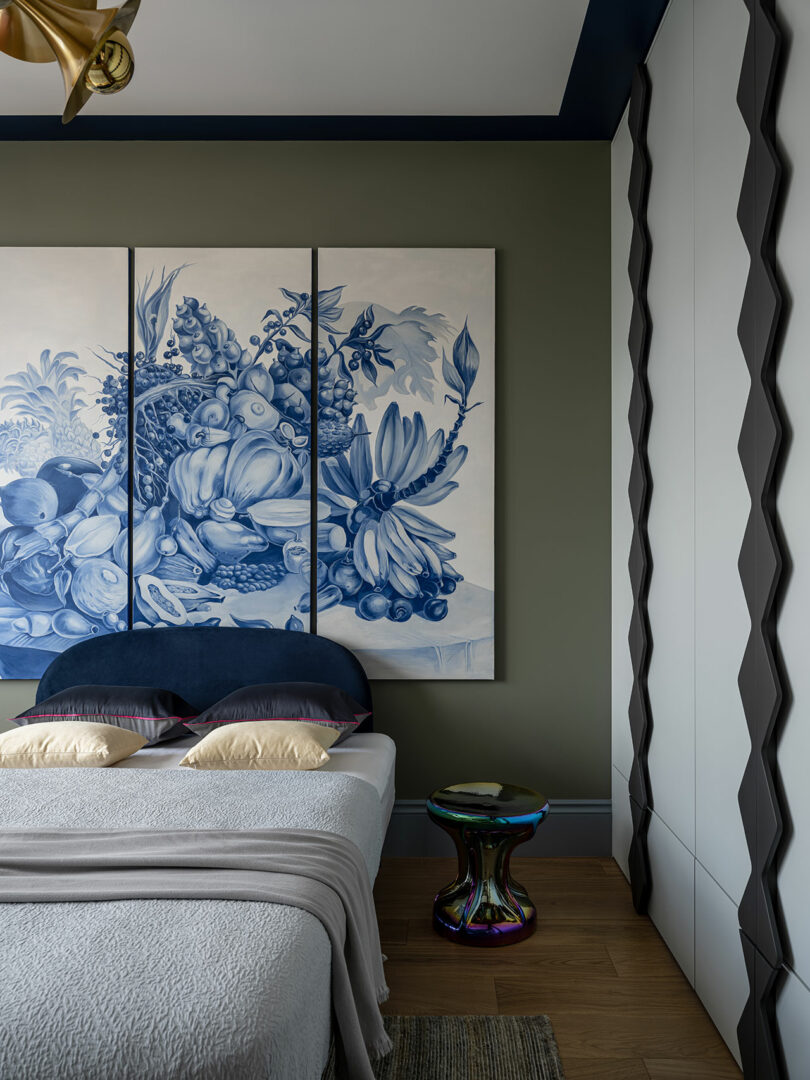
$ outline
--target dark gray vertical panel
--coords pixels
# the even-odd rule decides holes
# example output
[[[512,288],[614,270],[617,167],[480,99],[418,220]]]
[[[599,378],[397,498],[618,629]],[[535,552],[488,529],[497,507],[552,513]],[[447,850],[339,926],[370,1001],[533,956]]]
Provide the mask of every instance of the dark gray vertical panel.
[[[650,86],[646,67],[640,64],[634,73],[629,114],[629,125],[633,146],[629,199],[633,222],[629,269],[633,300],[629,340],[629,348],[633,372],[629,417],[633,451],[629,493],[633,523],[633,533],[629,562],[633,607],[629,637],[633,677],[629,715],[633,745],[633,756],[629,786],[633,831],[628,858],[634,906],[639,913],[646,913],[651,890],[647,837],[652,804],[647,759],[651,727],[651,715],[647,681],[652,643],[647,608],[647,602],[652,564],[648,538],[648,513],[652,485],[647,450],[651,407],[647,374],[651,327],[647,296],[651,244],[647,224],[650,165],[647,144]]]
[[[776,533],[775,474],[783,430],[773,392],[782,299],[775,268],[775,213],[780,192],[781,166],[774,144],[776,99],[774,91],[779,69],[781,35],[774,16],[775,0],[746,0],[750,18],[737,101],[751,137],[737,217],[751,258],[738,333],[752,381],[739,442],[739,454],[751,498],[751,508],[739,558],[739,570],[751,620],[751,629],[739,676],[739,686],[752,746],[738,796],[751,862],[751,873],[739,909],[740,930],[749,981],[749,996],[737,1030],[745,1077],[774,1080],[782,1075],[774,1014],[776,981],[784,955],[775,911],[776,891],[775,858],[782,834],[782,818],[776,790],[776,725],[782,705],[782,687],[778,668],[774,601],[781,575],[782,558]]]

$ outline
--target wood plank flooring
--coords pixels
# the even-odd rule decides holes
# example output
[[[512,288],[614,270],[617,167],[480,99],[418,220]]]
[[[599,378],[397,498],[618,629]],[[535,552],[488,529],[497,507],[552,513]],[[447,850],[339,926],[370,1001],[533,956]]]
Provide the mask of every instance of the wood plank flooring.
[[[431,926],[432,897],[455,874],[453,860],[384,858],[375,891],[391,996],[384,1010],[396,1014],[549,1014],[555,1031],[567,1080],[738,1080],[742,1075],[703,1007],[649,919],[638,917],[633,911],[628,884],[612,859],[514,859],[513,872],[536,902],[541,916],[536,934],[524,942],[499,949],[476,949],[455,944],[436,935]]]

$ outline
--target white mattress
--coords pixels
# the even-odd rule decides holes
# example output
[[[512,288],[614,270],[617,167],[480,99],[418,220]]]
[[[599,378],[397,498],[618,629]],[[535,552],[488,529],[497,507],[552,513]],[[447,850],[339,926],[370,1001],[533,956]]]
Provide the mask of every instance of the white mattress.
[[[376,789],[380,799],[384,828],[389,822],[395,798],[395,767],[396,751],[393,739],[381,733],[369,732],[352,735],[339,746],[329,751],[330,759],[319,771],[339,772],[355,776],[369,783]],[[202,735],[145,748],[110,767],[117,768],[178,769],[180,761],[190,748],[198,743]]]

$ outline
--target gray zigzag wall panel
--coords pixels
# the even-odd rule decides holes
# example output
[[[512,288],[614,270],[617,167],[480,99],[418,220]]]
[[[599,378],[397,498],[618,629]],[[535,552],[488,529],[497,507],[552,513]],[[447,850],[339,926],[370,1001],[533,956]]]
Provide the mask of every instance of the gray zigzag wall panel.
[[[650,165],[646,141],[649,110],[649,78],[645,67],[640,64],[634,75],[629,114],[629,125],[633,146],[629,191],[629,199],[633,221],[629,266],[633,303],[628,341],[633,372],[629,416],[633,453],[630,475],[629,494],[633,526],[629,563],[633,605],[629,634],[633,680],[629,709],[633,754],[629,783],[633,833],[627,858],[635,908],[641,914],[647,913],[651,884],[647,839],[652,802],[647,759],[652,722],[647,680],[652,645],[647,607],[647,600],[652,567],[647,528],[651,487],[651,479],[647,448],[651,409],[647,371],[652,326],[647,301],[647,286],[650,258],[650,238],[646,220],[650,178]]]
[[[648,683],[653,721],[648,760],[653,807],[648,836],[652,883],[649,912],[734,1053],[738,1053],[736,1028],[748,991],[736,911],[748,873],[748,858],[736,794],[750,745],[736,678],[746,642],[747,609],[736,563],[751,502],[736,448],[750,383],[736,328],[745,290],[748,256],[736,217],[737,194],[747,158],[748,132],[735,102],[748,23],[746,9],[735,0],[673,0],[647,64],[652,84],[648,136],[651,170],[648,222],[652,243],[648,298],[653,328],[648,369],[652,411],[648,447],[652,484],[648,530],[653,564],[648,607],[653,642]],[[615,165],[625,155],[619,140],[614,145]],[[614,364],[626,363],[614,348]]]
[[[775,146],[775,86],[779,69],[781,36],[775,20],[773,0],[747,0],[750,21],[737,98],[751,138],[737,216],[752,260],[738,331],[752,381],[739,444],[740,457],[751,497],[751,510],[738,563],[751,619],[751,630],[738,679],[751,741],[751,751],[740,789],[740,804],[751,860],[751,874],[739,907],[741,937],[749,980],[749,997],[737,1030],[745,1074],[765,1080],[777,1080],[782,1071],[775,1027],[776,982],[784,955],[776,911],[776,857],[783,830],[775,767],[777,724],[781,711],[783,692],[776,639],[775,600],[782,572],[782,554],[777,536],[775,471],[782,441],[782,424],[775,396],[775,375],[783,294],[775,270],[775,214],[780,193],[781,165]]]
[[[810,229],[810,140],[807,135],[807,102],[810,91],[810,8],[804,0],[779,0],[780,23],[790,33],[791,45],[784,64],[784,79],[776,110],[780,152],[791,179],[785,191],[777,249],[779,269],[794,301],[785,305],[778,371],[778,393],[790,435],[782,451],[778,493],[779,523],[787,555],[787,583],[778,601],[778,639],[787,683],[778,749],[779,786],[787,809],[785,835],[778,857],[778,888],[787,974],[777,996],[776,1009],[779,1034],[790,1080],[810,1075],[810,921],[807,916],[808,876],[808,839],[810,832],[810,787],[807,782],[807,764],[810,759],[810,666],[806,663],[810,647],[810,502],[807,497],[810,474],[810,371],[807,348],[810,337],[810,265],[807,254],[807,236]]]

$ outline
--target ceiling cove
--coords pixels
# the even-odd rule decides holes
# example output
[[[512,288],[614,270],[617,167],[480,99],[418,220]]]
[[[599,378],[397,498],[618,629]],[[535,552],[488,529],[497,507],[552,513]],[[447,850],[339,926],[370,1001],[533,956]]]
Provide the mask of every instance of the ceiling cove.
[[[173,107],[169,115],[147,110],[136,115],[117,111],[124,107],[158,107],[163,98],[149,97],[150,81],[141,97],[124,101],[137,83],[120,96],[114,113],[83,115],[64,127],[58,115],[22,114],[23,107],[31,108],[29,90],[35,83],[17,84],[10,94],[7,70],[0,70],[0,140],[21,141],[62,140],[506,140],[611,140],[628,100],[634,67],[645,58],[669,0],[588,0],[572,0],[567,19],[561,22],[552,50],[547,41],[517,56],[505,30],[498,39],[499,54],[489,53],[493,30],[489,30],[483,47],[477,37],[484,24],[444,27],[435,47],[447,63],[459,62],[449,30],[456,34],[462,53],[475,57],[472,67],[482,76],[483,90],[474,79],[460,91],[450,78],[422,98],[402,66],[387,97],[374,95],[378,110],[396,108],[401,101],[415,110],[407,114],[356,112],[370,96],[359,96],[353,82],[336,83],[335,105],[351,112],[308,112],[327,103],[317,92],[297,92],[294,87],[273,98],[277,107],[297,108],[296,114],[253,114],[246,111],[252,98],[249,81],[215,112],[199,113],[192,98],[166,99]],[[133,40],[143,80],[149,73],[144,41]],[[540,75],[514,74],[515,63],[527,67],[526,55],[535,56]],[[507,0],[517,12],[534,8],[524,0]],[[554,3],[542,0],[546,20],[554,20]],[[34,107],[43,109],[44,88],[37,85]],[[37,65],[24,65],[40,79],[49,73]],[[440,103],[441,115],[426,113],[432,99]],[[548,111],[540,115],[524,110],[535,103]],[[441,0],[451,14],[458,0]],[[351,0],[351,6],[363,8],[368,0]],[[210,107],[207,98],[196,98],[203,108]],[[171,10],[155,4],[155,14]],[[373,27],[362,30],[373,35],[381,30]],[[182,0],[172,0],[172,7],[182,6]],[[506,65],[497,59],[509,55]],[[221,111],[228,107],[245,111]]]

